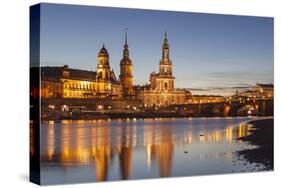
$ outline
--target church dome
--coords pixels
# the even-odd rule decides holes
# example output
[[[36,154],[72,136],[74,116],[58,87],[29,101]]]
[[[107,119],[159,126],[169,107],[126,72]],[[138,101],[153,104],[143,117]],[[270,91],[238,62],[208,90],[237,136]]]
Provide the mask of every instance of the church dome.
[[[109,57],[107,50],[104,46],[103,44],[103,46],[100,50],[98,56],[99,57]]]

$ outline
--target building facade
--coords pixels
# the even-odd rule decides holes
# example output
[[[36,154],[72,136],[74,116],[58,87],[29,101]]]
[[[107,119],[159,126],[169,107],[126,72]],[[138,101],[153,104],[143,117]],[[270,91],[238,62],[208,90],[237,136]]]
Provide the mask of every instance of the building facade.
[[[223,96],[217,95],[192,95],[192,96],[188,101],[189,104],[197,104],[204,103],[202,104],[207,103],[220,103],[225,101],[225,98]]]
[[[263,84],[257,83],[256,85],[252,87],[252,89],[246,91],[238,92],[237,90],[236,96],[239,96],[251,98],[273,98],[274,96],[274,85],[272,84]]]
[[[41,85],[40,96],[43,98],[58,98],[62,96],[63,94],[63,83],[60,81],[55,80],[51,79],[45,79],[41,80]]]
[[[140,92],[140,97],[143,102],[145,106],[167,106],[177,104],[185,104],[187,100],[191,95],[192,94],[188,91],[183,89],[176,89],[174,85],[175,77],[173,76],[172,65],[172,61],[170,60],[169,53],[169,45],[167,37],[167,35],[165,32],[165,37],[163,41],[162,48],[162,57],[159,63],[159,73],[154,72],[150,74],[149,82],[148,86],[144,88],[144,90]]]
[[[105,47],[103,46],[100,51],[98,55],[97,71],[88,71],[76,69],[71,69],[66,65],[62,67],[41,67],[41,97],[44,98],[60,97],[63,98],[77,98],[81,99],[86,98],[99,98],[120,99],[122,96],[122,85],[116,77],[114,71],[110,69],[109,59],[109,55]],[[61,89],[56,89],[58,87]]]
[[[263,84],[257,83],[255,87],[254,86],[254,90],[258,93],[262,94],[265,97],[274,97],[274,88],[273,84]]]

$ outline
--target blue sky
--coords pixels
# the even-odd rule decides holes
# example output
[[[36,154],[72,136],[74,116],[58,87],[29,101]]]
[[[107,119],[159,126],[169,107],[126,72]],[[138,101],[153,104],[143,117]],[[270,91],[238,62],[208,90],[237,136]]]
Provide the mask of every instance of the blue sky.
[[[213,94],[228,95],[233,93],[236,89],[243,90],[256,83],[273,83],[273,18],[208,14],[130,9],[111,8],[87,6],[80,6],[49,4],[43,4],[41,11],[41,66],[60,66],[67,64],[73,68],[89,70],[96,70],[97,62],[97,53],[104,43],[110,55],[110,64],[118,77],[119,73],[119,65],[122,55],[125,28],[128,28],[128,41],[131,58],[133,62],[133,84],[144,84],[148,81],[150,72],[158,71],[159,61],[161,57],[161,47],[165,32],[167,32],[170,45],[170,57],[173,63],[173,73],[176,78],[175,85],[179,88],[189,88],[195,94]]]

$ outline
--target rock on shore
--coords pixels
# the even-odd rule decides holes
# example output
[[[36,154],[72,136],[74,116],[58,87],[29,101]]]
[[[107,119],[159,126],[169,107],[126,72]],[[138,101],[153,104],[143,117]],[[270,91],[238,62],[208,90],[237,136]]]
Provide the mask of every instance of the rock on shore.
[[[253,125],[253,129],[250,132],[251,134],[247,136],[239,138],[237,139],[247,142],[252,145],[256,146],[256,148],[254,149],[248,149],[240,151],[238,151],[238,155],[241,156],[251,163],[259,163],[264,165],[265,167],[264,171],[265,170],[273,170],[273,164],[274,160],[273,158],[274,154],[273,147],[273,139],[274,141],[273,134],[274,130],[273,126],[274,122],[272,118],[268,119],[256,120],[249,122],[249,124]]]

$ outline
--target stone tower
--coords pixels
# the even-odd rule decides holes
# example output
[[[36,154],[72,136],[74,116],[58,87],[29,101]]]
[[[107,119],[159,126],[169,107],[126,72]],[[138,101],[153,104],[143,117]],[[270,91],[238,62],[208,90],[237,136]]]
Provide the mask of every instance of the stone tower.
[[[134,97],[134,92],[132,80],[133,79],[132,68],[132,62],[130,58],[129,57],[129,51],[127,41],[127,31],[126,29],[125,38],[125,42],[123,52],[123,57],[121,61],[120,62],[120,81],[123,88],[123,94],[124,98],[130,98]]]
[[[172,72],[172,62],[170,61],[169,54],[169,45],[167,37],[167,33],[165,33],[165,37],[163,41],[162,48],[162,57],[159,64],[159,79],[161,87],[157,87],[162,89],[159,90],[168,90],[170,91],[174,89],[174,78]]]
[[[111,72],[109,62],[109,57],[108,53],[106,49],[103,44],[103,46],[100,50],[98,56],[97,73],[97,79],[100,80],[110,80],[110,76]]]

